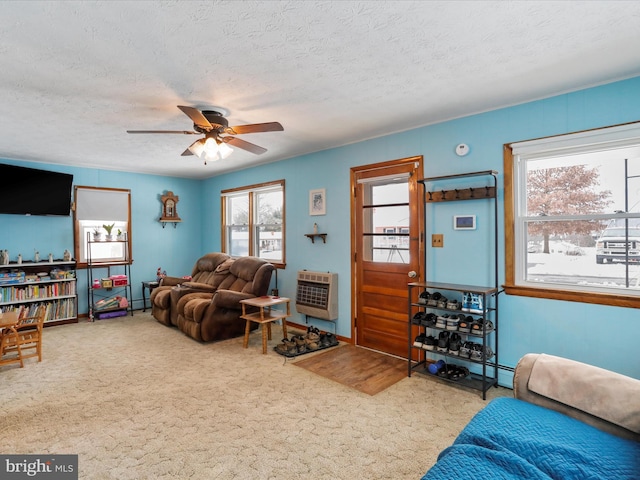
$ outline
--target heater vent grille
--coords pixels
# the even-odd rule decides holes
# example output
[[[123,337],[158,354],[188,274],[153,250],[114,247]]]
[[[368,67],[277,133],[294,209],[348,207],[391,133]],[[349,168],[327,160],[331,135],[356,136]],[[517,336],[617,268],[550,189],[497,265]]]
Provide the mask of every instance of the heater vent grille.
[[[337,297],[337,273],[313,272],[304,270],[298,272],[296,296],[296,308],[297,312],[321,319],[328,320],[336,320],[338,312]]]

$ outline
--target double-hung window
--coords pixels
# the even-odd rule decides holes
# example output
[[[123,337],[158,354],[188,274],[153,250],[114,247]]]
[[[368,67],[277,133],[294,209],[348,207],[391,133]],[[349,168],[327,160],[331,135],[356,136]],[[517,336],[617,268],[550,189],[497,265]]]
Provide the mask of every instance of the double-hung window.
[[[75,229],[74,244],[75,257],[80,267],[85,267],[90,253],[92,263],[98,262],[116,264],[131,261],[131,192],[127,189],[104,188],[83,186],[75,186],[74,231]],[[119,231],[129,242],[97,242],[91,244],[91,252],[89,252],[89,241],[95,231],[106,235],[105,225],[112,226],[112,233],[115,237]]]
[[[505,146],[505,201],[506,293],[603,304],[640,307],[640,122],[565,135],[515,143]]]
[[[243,256],[254,256],[262,258],[278,266],[284,267],[285,261],[285,223],[284,180],[277,181],[231,189],[222,191],[223,231],[222,243],[224,252],[234,257]]]

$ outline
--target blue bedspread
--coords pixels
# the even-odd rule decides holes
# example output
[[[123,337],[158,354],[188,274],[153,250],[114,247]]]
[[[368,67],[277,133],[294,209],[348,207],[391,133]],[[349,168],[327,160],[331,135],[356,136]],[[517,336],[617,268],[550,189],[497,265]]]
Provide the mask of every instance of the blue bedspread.
[[[620,438],[597,429],[560,413],[512,398],[500,398],[492,401],[471,420],[452,445],[440,453],[437,464],[424,476],[423,480],[497,479],[564,480],[640,480],[640,443]]]

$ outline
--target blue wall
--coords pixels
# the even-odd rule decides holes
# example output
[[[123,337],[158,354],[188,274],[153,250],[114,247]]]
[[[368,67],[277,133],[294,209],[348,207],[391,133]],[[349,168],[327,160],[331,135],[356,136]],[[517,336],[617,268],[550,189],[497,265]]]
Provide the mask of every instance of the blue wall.
[[[220,250],[220,190],[279,179],[286,179],[287,269],[278,272],[278,285],[281,295],[295,298],[296,271],[303,269],[337,272],[340,278],[337,334],[350,338],[351,327],[350,260],[350,167],[419,155],[425,158],[425,177],[492,169],[499,171],[499,281],[504,283],[503,194],[503,144],[517,141],[640,120],[640,81],[639,77],[628,80],[455,120],[199,181],[48,165],[48,169],[74,173],[75,184],[132,189],[134,264],[131,270],[134,282],[153,278],[159,265],[173,275],[189,273],[195,259],[204,252]],[[541,352],[563,356],[603,367],[640,379],[640,364],[635,343],[640,336],[640,314],[634,309],[502,295],[500,299],[500,363],[511,366],[526,352]],[[445,249],[428,249],[429,280],[463,283],[488,283],[492,249],[487,207],[475,205],[458,212],[458,206],[449,203],[444,210],[429,218],[428,230],[445,233]],[[8,248],[13,258],[18,251],[30,252],[37,248],[43,253],[55,248],[61,252],[72,245],[71,220],[1,215],[0,220],[0,248]],[[168,227],[163,230],[157,221],[160,211],[159,194],[170,189],[181,198],[177,209],[184,222],[175,229]],[[326,188],[327,215],[311,217],[308,213],[308,192],[318,188]],[[453,213],[478,214],[478,232],[454,232],[450,223]],[[327,243],[313,243],[303,235],[312,231],[314,221],[327,236]],[[459,142],[468,144],[471,152],[465,157],[456,157],[454,149]],[[473,243],[474,262],[469,261],[468,243]],[[510,375],[505,372],[501,384],[510,385]],[[294,312],[293,321],[303,324],[305,320]],[[86,298],[81,294],[80,310],[86,309]],[[141,298],[137,287],[133,297]]]
[[[426,177],[493,169],[498,171],[499,283],[504,283],[503,145],[507,143],[640,120],[640,77],[629,80],[446,122],[205,180],[205,218],[218,218],[220,209],[219,194],[222,189],[285,178],[286,182],[287,268],[279,273],[279,288],[282,295],[295,298],[295,277],[298,270],[305,269],[337,272],[340,280],[338,334],[347,338],[351,335],[350,254],[350,211],[349,180],[351,167],[423,154]],[[640,336],[640,316],[635,309],[503,295],[500,299],[500,363],[513,367],[521,356],[529,352],[539,352],[563,356],[607,368],[640,379],[640,363],[635,342]],[[429,216],[427,231],[445,233],[445,248],[427,250],[428,280],[473,284],[492,284],[493,262],[491,205],[480,202],[462,206],[456,202],[439,205],[438,214]],[[308,215],[308,191],[317,188],[327,188],[327,215],[312,217]],[[474,232],[454,232],[451,223],[452,214],[477,214],[478,230]],[[328,232],[327,243],[313,244],[303,235],[312,231],[312,224],[317,221],[321,231]],[[214,250],[221,247],[217,221],[212,223],[204,249]],[[455,146],[463,142],[470,146],[470,153],[463,158],[455,155]],[[512,376],[506,371],[501,376],[501,384],[510,385]],[[305,319],[294,314],[294,321],[303,324]]]
[[[131,269],[134,308],[142,308],[141,280],[155,280],[157,267],[162,267],[167,273],[180,276],[190,274],[194,261],[202,252],[201,216],[202,181],[94,169],[67,167],[55,165],[2,159],[2,163],[7,163],[74,174],[74,185],[130,189],[132,210],[132,256],[134,262]],[[0,215],[0,248],[9,250],[10,260],[15,261],[19,252],[26,261],[32,259],[34,250],[38,250],[44,260],[50,251],[57,258],[61,258],[65,249],[73,250],[73,217],[52,217],[9,215]],[[175,229],[168,224],[164,230],[158,220],[161,214],[160,196],[169,189],[179,196],[177,211],[183,222]],[[84,314],[88,311],[86,270],[78,270],[79,313]]]

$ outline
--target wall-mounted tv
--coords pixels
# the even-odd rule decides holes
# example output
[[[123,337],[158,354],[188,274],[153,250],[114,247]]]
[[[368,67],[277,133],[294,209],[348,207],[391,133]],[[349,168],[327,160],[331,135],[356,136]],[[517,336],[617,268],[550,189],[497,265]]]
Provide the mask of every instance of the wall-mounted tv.
[[[0,164],[0,214],[43,215],[69,216],[71,207],[73,175],[62,173],[5,164]]]

